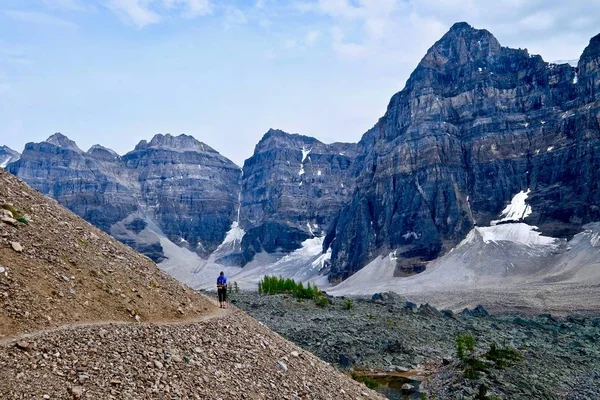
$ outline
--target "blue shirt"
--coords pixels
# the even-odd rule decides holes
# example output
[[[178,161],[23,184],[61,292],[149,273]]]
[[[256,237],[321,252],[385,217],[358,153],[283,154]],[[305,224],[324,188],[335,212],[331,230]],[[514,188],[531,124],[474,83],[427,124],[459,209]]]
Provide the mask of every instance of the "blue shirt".
[[[223,276],[219,276],[217,279],[217,286],[225,286],[227,283],[227,277]]]

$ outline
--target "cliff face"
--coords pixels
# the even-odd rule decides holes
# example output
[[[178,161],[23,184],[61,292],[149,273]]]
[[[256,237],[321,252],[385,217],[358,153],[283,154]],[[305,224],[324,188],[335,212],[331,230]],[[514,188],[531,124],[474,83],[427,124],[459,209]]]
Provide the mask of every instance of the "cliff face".
[[[240,168],[207,145],[189,136],[156,135],[149,143],[142,141],[136,146],[135,150],[122,157],[127,170],[133,171],[140,188],[140,199],[147,207],[154,220],[169,239],[175,243],[185,243],[187,247],[201,255],[206,256],[216,249],[223,240],[235,217],[238,203]]]
[[[255,252],[264,251],[273,252],[279,248],[287,252],[300,247],[300,243],[310,237],[323,235],[340,208],[349,201],[354,187],[353,164],[357,154],[357,145],[346,143],[325,144],[313,138],[296,134],[289,134],[279,130],[269,130],[257,145],[253,155],[244,164],[241,190],[241,221],[247,232],[242,245],[247,262]]]
[[[600,192],[597,185],[600,165],[599,38],[593,38],[577,66],[549,64],[523,50],[503,48],[488,31],[475,29],[464,23],[458,23],[431,48],[408,80],[405,89],[392,98],[385,115],[359,142],[362,160],[355,194],[350,203],[342,209],[325,242],[332,250],[332,278],[346,278],[379,254],[396,248],[398,272],[419,271],[424,263],[457,244],[475,224],[485,225],[497,217],[515,194],[529,191],[528,203],[533,211],[525,221],[537,225],[547,235],[565,237],[578,232],[583,224],[599,219]]]
[[[250,262],[258,252],[287,253],[296,250],[308,239],[326,234],[323,246],[330,268],[330,280],[345,279],[378,256],[393,252],[397,276],[422,272],[427,262],[450,250],[476,226],[487,226],[498,217],[516,194],[521,193],[531,211],[522,216],[527,224],[538,226],[544,235],[566,239],[581,231],[583,224],[600,220],[600,35],[592,38],[575,68],[568,64],[550,64],[524,50],[502,47],[490,33],[459,22],[427,52],[401,91],[392,97],[386,113],[358,144],[324,144],[313,138],[272,129],[266,133],[240,171],[238,167],[209,147],[189,136],[159,135],[122,157],[100,145],[84,152],[60,133],[41,144],[28,143],[20,160],[9,165],[8,170],[124,242],[159,261],[164,255],[156,234],[163,234],[170,240],[218,263],[240,266]]]
[[[113,151],[98,145],[92,147],[87,153],[78,148],[76,144],[61,134],[55,134],[44,143],[28,143],[20,160],[10,165],[8,170],[41,192],[54,198],[60,203],[98,227],[157,261],[163,259],[162,248],[153,232],[163,234],[176,243],[186,246],[202,255],[206,255],[218,246],[232,222],[237,205],[237,194],[239,190],[239,168],[208,146],[188,136],[156,135],[149,144],[143,140],[135,150],[121,157]]]
[[[6,146],[0,146],[0,168],[4,169],[5,168],[6,168],[9,163],[16,161],[20,158],[20,154],[16,151]]]

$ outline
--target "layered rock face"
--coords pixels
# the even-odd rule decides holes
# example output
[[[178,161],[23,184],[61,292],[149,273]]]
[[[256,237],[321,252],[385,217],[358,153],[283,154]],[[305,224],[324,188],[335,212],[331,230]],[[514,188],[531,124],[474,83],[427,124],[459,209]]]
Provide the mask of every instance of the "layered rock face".
[[[10,164],[8,170],[41,192],[50,196],[88,221],[157,261],[163,260],[163,252],[156,234],[163,234],[172,241],[204,255],[208,254],[220,244],[232,222],[237,205],[240,170],[237,166],[208,146],[189,136],[156,135],[151,142],[142,141],[135,150],[121,157],[113,151],[97,145],[85,153],[72,141],[60,134],[55,134],[45,142],[27,144],[20,161]]]
[[[600,192],[598,188],[600,160],[600,98],[599,83],[600,37],[593,38],[577,66],[549,64],[524,50],[506,49],[487,31],[474,29],[465,23],[458,23],[431,48],[410,77],[404,90],[393,96],[385,116],[360,140],[361,162],[356,192],[350,203],[342,209],[328,234],[324,247],[332,247],[332,279],[346,278],[378,255],[395,249],[398,273],[422,269],[423,263],[436,257],[456,244],[477,224],[486,225],[497,216],[516,193],[530,191],[528,202],[533,211],[525,221],[538,226],[544,234],[557,237],[568,237],[579,231],[583,224],[600,219]]]
[[[122,164],[118,156],[108,160],[95,156],[105,151],[95,149],[89,153],[82,151],[75,143],[60,133],[56,133],[43,143],[30,143],[26,145],[20,160],[8,166],[8,171],[24,180],[31,186],[41,192],[54,198],[60,203],[104,231],[109,232],[111,226],[139,209],[135,194],[138,190],[136,182]]]
[[[322,235],[331,223],[332,219],[343,205],[350,200],[354,186],[353,165],[357,155],[357,145],[346,143],[325,144],[313,138],[296,134],[289,134],[279,130],[269,130],[256,146],[253,156],[244,162],[241,195],[241,222],[247,232],[242,243],[246,262],[254,253],[262,251],[275,252],[278,248],[285,252],[297,249],[302,241],[310,237]]]
[[[20,158],[20,153],[6,146],[0,146],[0,168],[4,169],[10,163],[16,161]]]
[[[146,205],[154,220],[171,241],[179,244],[184,243],[192,250],[205,257],[216,249],[223,240],[236,215],[238,203],[240,168],[207,145],[198,141],[191,136],[183,135],[176,137],[169,135],[157,135],[148,143],[144,141],[140,142],[133,151],[123,156],[122,160],[127,169],[135,172],[140,189],[140,201]]]

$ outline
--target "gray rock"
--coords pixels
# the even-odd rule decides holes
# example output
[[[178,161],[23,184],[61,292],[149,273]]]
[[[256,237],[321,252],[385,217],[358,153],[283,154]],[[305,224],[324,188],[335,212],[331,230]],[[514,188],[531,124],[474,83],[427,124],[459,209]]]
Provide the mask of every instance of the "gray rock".
[[[20,154],[17,151],[13,150],[6,146],[0,146],[0,168],[6,168],[8,164],[16,161],[20,158]]]
[[[288,369],[287,365],[282,361],[278,361],[277,364],[283,371],[287,371]]]
[[[220,244],[236,216],[238,203],[240,168],[208,146],[189,136],[156,135],[150,142],[141,141],[133,151],[121,157],[111,150],[95,144],[88,152],[83,152],[75,143],[58,132],[45,142],[27,144],[20,160],[9,165],[8,170],[41,192],[50,196],[91,223],[158,262],[164,259],[162,247],[155,236],[145,230],[148,219],[156,222],[163,233],[172,241],[202,255],[207,255]]]
[[[449,250],[462,240],[475,224],[486,225],[497,218],[515,194],[531,189],[528,203],[534,212],[524,221],[540,228],[544,234],[556,237],[568,237],[580,231],[584,223],[600,220],[600,188],[588,184],[600,180],[600,157],[595,150],[600,144],[600,127],[598,123],[600,36],[593,38],[576,67],[546,63],[540,56],[531,55],[525,50],[502,47],[488,31],[475,29],[464,23],[458,23],[430,49],[407,81],[405,89],[392,97],[385,116],[359,141],[360,162],[356,162],[357,188],[350,203],[343,207],[328,233],[327,243],[332,243],[331,279],[346,278],[382,252],[397,248],[397,274],[420,272],[426,262]]]
[[[11,246],[14,251],[19,253],[23,251],[23,247],[20,243],[16,242],[10,242]]]

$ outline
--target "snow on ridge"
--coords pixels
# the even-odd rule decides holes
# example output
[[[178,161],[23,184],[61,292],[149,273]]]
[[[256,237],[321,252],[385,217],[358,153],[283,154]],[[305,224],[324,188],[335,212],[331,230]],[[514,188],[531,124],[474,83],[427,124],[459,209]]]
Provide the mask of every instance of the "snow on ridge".
[[[0,164],[0,168],[3,169],[5,169],[10,161],[11,163],[12,158],[13,157],[9,156],[3,160]]]
[[[241,243],[242,240],[245,234],[245,230],[239,226],[239,222],[233,221],[229,231],[227,233],[222,243],[219,245],[215,251],[215,253],[222,249],[225,246],[231,243]]]
[[[532,212],[531,206],[526,204],[526,200],[531,192],[529,188],[526,192],[522,191],[518,193],[512,198],[511,202],[502,212],[500,216],[503,217],[499,220],[491,221],[491,225],[496,225],[502,222],[513,222],[520,221],[524,219],[529,216]]]
[[[544,236],[538,231],[536,226],[528,225],[524,223],[516,223],[512,224],[504,224],[487,227],[477,227],[473,229],[480,234],[484,243],[497,242],[507,241],[528,246],[532,246],[541,245],[541,246],[554,245],[557,243],[557,239],[549,236]],[[472,235],[469,240],[475,240]]]

